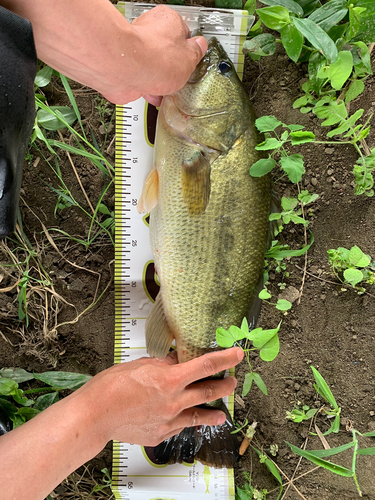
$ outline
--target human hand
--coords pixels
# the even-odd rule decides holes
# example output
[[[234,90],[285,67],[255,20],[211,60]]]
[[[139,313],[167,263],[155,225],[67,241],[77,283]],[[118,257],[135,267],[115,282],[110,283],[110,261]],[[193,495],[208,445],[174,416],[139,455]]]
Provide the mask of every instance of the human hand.
[[[103,444],[113,439],[124,442],[149,446],[155,446],[164,440],[182,431],[182,428],[203,425],[221,425],[225,420],[225,414],[218,410],[206,410],[195,406],[232,394],[237,384],[236,378],[230,377],[220,380],[209,380],[193,383],[238,364],[243,359],[243,351],[237,347],[208,354],[179,365],[174,354],[168,356],[164,359],[144,358],[116,365],[100,373],[88,382],[78,391],[85,400],[84,405],[88,408],[95,409],[95,418],[102,432]]]
[[[160,105],[161,96],[172,94],[182,88],[207,50],[207,41],[202,36],[190,38],[190,32],[180,15],[170,8],[164,5],[158,5],[134,20],[131,25],[138,39],[133,48],[138,67],[130,76],[129,87],[124,96],[124,89],[119,90],[118,95],[115,88],[108,88],[108,91],[102,92],[106,98],[116,103],[120,101],[129,99],[133,100],[143,96],[150,104]]]

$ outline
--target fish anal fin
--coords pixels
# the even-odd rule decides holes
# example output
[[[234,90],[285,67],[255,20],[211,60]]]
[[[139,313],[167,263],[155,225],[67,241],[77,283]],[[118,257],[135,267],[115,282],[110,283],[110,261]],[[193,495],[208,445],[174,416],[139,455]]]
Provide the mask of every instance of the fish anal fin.
[[[159,181],[159,177],[155,164],[147,177],[143,189],[142,194],[137,205],[137,209],[139,213],[149,213],[156,206],[158,202]]]
[[[199,150],[198,154],[191,159],[185,161],[182,166],[182,194],[184,203],[187,205],[189,215],[197,216],[202,214],[205,210],[209,201],[211,187],[210,174],[210,163]]]
[[[146,322],[146,341],[147,351],[150,356],[160,358],[164,358],[168,353],[172,343],[174,336],[168,324],[165,316],[161,293],[159,291],[154,304]]]

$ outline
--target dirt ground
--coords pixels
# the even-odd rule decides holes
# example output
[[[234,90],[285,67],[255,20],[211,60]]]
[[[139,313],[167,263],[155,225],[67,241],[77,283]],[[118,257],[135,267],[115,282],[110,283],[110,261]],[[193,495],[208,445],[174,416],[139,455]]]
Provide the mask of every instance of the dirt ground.
[[[331,448],[351,441],[350,426],[361,432],[375,431],[375,382],[373,376],[375,360],[375,287],[367,289],[369,293],[360,296],[354,290],[344,290],[330,270],[327,257],[327,249],[356,245],[375,258],[375,198],[354,196],[352,168],[357,158],[354,148],[347,146],[304,145],[294,151],[304,155],[306,168],[301,187],[319,195],[309,219],[315,241],[308,253],[305,280],[304,275],[305,257],[295,258],[287,263],[288,278],[284,273],[271,272],[269,290],[275,295],[301,290],[300,300],[294,301],[292,310],[283,316],[271,306],[264,306],[258,326],[274,328],[282,318],[280,355],[272,363],[264,363],[254,354],[253,369],[260,373],[268,388],[268,397],[255,388],[243,401],[237,400],[235,419],[257,421],[256,444],[267,453],[272,444],[278,444],[278,453],[273,459],[288,478],[308,473],[296,481],[284,498],[291,500],[352,500],[358,497],[353,479],[335,475],[321,469],[310,472],[315,466],[303,459],[298,467],[299,458],[289,450],[286,441],[301,447],[307,438],[306,449],[323,449],[320,438],[309,434],[309,422],[297,424],[286,419],[286,412],[292,410],[296,404],[319,408],[310,367],[315,366],[327,381],[342,411],[340,432],[326,437]],[[76,207],[55,210],[57,196],[48,185],[59,188],[58,180],[36,148],[30,148],[31,157],[25,164],[20,207],[24,232],[53,283],[53,290],[63,298],[54,301],[51,293],[43,294],[29,289],[29,327],[18,320],[17,287],[0,294],[0,367],[18,367],[37,372],[52,369],[94,374],[113,364],[114,324],[114,249],[108,237],[100,236],[87,248],[52,229],[57,228],[74,237],[88,236],[89,218]],[[313,131],[319,139],[324,139],[323,131],[315,117],[292,109],[292,103],[301,93],[301,82],[306,76],[306,67],[293,64],[280,48],[276,54],[257,63],[247,59],[244,83],[254,104],[258,116],[272,114],[285,123],[298,123]],[[104,147],[108,159],[114,164],[113,127],[110,123],[114,107],[106,104],[107,112],[103,118],[98,94],[75,84],[75,94],[89,137],[92,130],[100,147]],[[248,452],[239,461],[236,471],[236,484],[241,486],[244,481],[243,471],[250,472],[254,486],[272,491],[266,499],[277,499],[278,484],[254,452]],[[88,160],[73,156],[73,163],[89,199],[95,205],[103,185],[103,176]],[[6,245],[21,262],[25,257],[16,238],[1,243],[0,289],[11,287],[20,277],[20,272],[3,265],[11,262]],[[357,463],[357,474],[364,498],[375,500],[374,457],[360,456]],[[88,206],[66,153],[59,152],[62,176],[66,185],[84,207]],[[364,120],[375,110],[375,77],[366,80],[366,92],[352,104],[352,109],[365,108]],[[64,105],[68,102],[60,83],[56,81],[44,89],[49,105]],[[286,242],[294,249],[304,244],[303,230],[290,224],[283,232]],[[111,451],[109,447],[87,466],[100,479],[102,467],[111,467]],[[87,498],[77,493],[70,493],[72,486],[65,482],[55,490],[55,498]],[[275,188],[280,195],[297,196],[296,187],[283,180],[276,183]],[[347,467],[351,466],[351,452],[347,451],[333,460]],[[319,416],[317,423],[322,432],[328,429],[329,421]],[[105,198],[106,205],[113,211],[114,195],[113,189]],[[103,291],[103,296],[92,308],[76,321],[76,317],[93,303]],[[366,140],[370,148],[375,146],[375,127]],[[30,262],[30,274],[38,276],[34,257]],[[246,369],[244,365],[237,373],[240,387]],[[374,446],[374,440],[363,438],[360,446]],[[69,322],[53,331],[55,317],[58,324]],[[94,498],[109,498],[110,494],[103,492]],[[103,121],[110,131],[106,138]],[[279,283],[284,283],[286,288],[281,293]],[[47,160],[50,154],[41,148]],[[50,312],[46,318],[47,302]]]

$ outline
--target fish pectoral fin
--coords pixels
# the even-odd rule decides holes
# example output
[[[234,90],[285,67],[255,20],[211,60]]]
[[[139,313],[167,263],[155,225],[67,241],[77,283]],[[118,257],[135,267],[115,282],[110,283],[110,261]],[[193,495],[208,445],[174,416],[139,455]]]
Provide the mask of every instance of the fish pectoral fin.
[[[211,186],[210,175],[211,170],[210,163],[200,151],[194,158],[185,161],[182,165],[182,194],[184,203],[187,205],[189,215],[201,215],[205,210],[209,202]]]
[[[162,358],[166,357],[171,346],[174,336],[168,324],[165,316],[161,293],[159,292],[156,298],[155,302],[146,322],[146,345],[148,354],[153,357]]]
[[[156,206],[158,201],[159,181],[159,177],[155,164],[147,177],[143,189],[142,194],[137,205],[137,209],[139,213],[149,213]]]

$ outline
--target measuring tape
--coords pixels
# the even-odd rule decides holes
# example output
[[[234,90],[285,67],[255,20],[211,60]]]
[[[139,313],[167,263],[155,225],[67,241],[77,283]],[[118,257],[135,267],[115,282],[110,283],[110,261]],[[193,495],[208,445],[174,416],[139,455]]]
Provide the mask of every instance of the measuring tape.
[[[147,355],[145,341],[145,323],[158,290],[158,284],[153,265],[153,257],[149,241],[148,216],[138,214],[137,206],[145,180],[153,164],[153,150],[157,113],[155,107],[140,99],[127,105],[116,107],[116,161],[115,212],[116,225],[115,244],[115,363],[130,361]],[[234,500],[235,495],[233,469],[213,469],[198,462],[191,464],[155,465],[149,458],[144,448],[137,445],[113,442],[113,468],[112,489],[116,499],[129,500],[186,500],[192,493],[195,500]],[[208,40],[213,34],[217,37],[232,60],[241,78],[243,73],[244,59],[241,48],[254,19],[247,11],[207,9],[172,5],[185,21],[191,31],[199,28]],[[116,7],[130,21],[156,5],[119,2]],[[234,404],[232,396],[224,399],[232,416]]]

